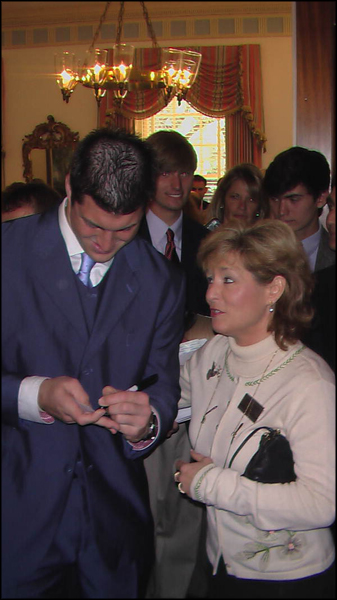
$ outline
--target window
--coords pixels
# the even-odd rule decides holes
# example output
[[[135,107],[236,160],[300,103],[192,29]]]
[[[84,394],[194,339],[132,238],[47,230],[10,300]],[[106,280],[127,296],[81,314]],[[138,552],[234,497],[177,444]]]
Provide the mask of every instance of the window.
[[[223,176],[226,171],[226,125],[225,118],[216,119],[212,117],[205,116],[194,109],[184,100],[179,107],[175,96],[170,103],[163,110],[151,117],[143,120],[136,120],[135,125],[137,133],[144,139],[156,131],[161,130],[175,130],[185,136],[193,146],[198,156],[198,164],[196,173],[204,176],[207,180],[208,192],[204,199],[210,201],[216,187],[218,179]]]

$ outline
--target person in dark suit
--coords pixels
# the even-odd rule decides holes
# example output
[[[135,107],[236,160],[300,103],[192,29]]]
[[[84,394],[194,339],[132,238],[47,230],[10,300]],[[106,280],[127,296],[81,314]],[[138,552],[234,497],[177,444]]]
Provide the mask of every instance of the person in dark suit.
[[[331,265],[314,273],[315,281],[315,285],[312,300],[313,305],[315,309],[315,313],[311,328],[310,328],[303,338],[303,342],[325,359],[331,368],[336,372],[336,272],[335,265]],[[335,184],[335,177],[333,177],[331,191],[327,201],[329,211],[327,216],[326,223],[329,248],[335,253],[336,248],[335,231],[336,227],[335,196],[336,189]]]
[[[183,209],[187,202],[193,182],[193,175],[197,165],[197,156],[193,147],[184,136],[175,131],[161,130],[149,136],[147,140],[155,152],[156,168],[156,179],[155,190],[141,224],[139,234],[175,264],[176,269],[185,272],[186,283],[185,332],[192,331],[198,323],[198,319],[207,319],[209,335],[212,335],[211,321],[206,300],[207,281],[197,263],[196,258],[200,243],[209,232],[204,226],[185,215]],[[190,445],[186,423],[182,423],[174,434],[152,452],[144,461],[149,483],[151,508],[154,519],[155,530],[156,559],[146,598],[183,598],[186,594],[195,564],[204,511],[202,506],[194,505],[182,498],[177,490],[172,477],[175,460],[183,455],[187,461],[190,454]],[[174,233],[173,246],[169,243],[168,230]],[[200,593],[202,596],[202,585],[200,584]]]
[[[143,596],[154,555],[153,527],[143,456],[166,436],[175,418],[180,391],[178,350],[183,331],[185,284],[180,273],[149,244],[136,235],[147,201],[153,190],[153,154],[151,148],[137,137],[119,130],[103,129],[91,132],[76,149],[66,183],[67,196],[58,209],[2,224],[3,298],[2,309],[2,442],[2,598],[134,598]],[[154,374],[158,375],[148,390],[139,391],[129,388]]]
[[[295,232],[297,238],[302,244],[307,255],[312,272],[316,272],[335,263],[335,254],[329,247],[327,232],[319,220],[323,208],[326,203],[329,192],[330,180],[330,167],[324,155],[319,152],[298,146],[283,151],[275,157],[266,170],[263,182],[263,189],[265,197],[269,200],[270,217],[281,220],[289,225]]]

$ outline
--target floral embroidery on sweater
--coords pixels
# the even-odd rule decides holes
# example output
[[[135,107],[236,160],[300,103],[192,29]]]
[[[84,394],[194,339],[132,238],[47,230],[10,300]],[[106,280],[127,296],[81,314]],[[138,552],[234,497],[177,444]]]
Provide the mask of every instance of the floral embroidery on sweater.
[[[302,558],[304,550],[306,546],[306,539],[304,534],[292,531],[283,530],[283,531],[273,532],[275,531],[264,532],[265,541],[250,542],[244,545],[245,549],[234,556],[240,561],[246,561],[255,558],[259,558],[260,562],[260,568],[263,572],[267,568],[272,550],[276,552],[279,558],[283,559],[294,560]]]

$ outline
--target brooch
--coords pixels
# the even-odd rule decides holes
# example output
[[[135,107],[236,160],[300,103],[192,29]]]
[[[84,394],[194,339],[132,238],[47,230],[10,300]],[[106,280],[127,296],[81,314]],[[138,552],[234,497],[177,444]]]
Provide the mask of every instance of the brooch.
[[[216,376],[220,376],[222,370],[221,367],[216,365],[214,361],[212,365],[212,366],[208,371],[206,375],[206,379],[208,380],[212,377]]]

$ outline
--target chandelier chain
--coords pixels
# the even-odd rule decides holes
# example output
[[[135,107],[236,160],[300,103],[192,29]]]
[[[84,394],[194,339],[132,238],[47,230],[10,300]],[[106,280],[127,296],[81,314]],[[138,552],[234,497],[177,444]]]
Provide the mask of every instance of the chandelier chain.
[[[111,3],[111,1],[106,3],[105,9],[103,13],[100,18],[99,24],[94,35],[93,39],[89,48],[89,52],[92,52],[95,46],[96,42],[97,39],[106,16],[108,9]],[[124,2],[120,4],[124,4]]]
[[[119,45],[120,43],[121,36],[122,30],[123,21],[124,7],[125,2],[123,1],[121,2],[120,3],[120,9],[118,17],[118,25],[116,39],[116,45]]]
[[[147,10],[143,1],[140,1],[141,6],[142,6],[144,18],[146,22],[148,30],[148,32],[151,38],[154,47],[159,48],[159,46],[157,42],[156,37],[150,18]]]

